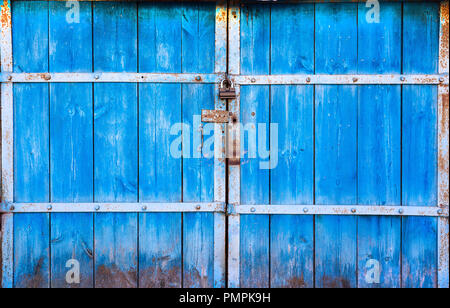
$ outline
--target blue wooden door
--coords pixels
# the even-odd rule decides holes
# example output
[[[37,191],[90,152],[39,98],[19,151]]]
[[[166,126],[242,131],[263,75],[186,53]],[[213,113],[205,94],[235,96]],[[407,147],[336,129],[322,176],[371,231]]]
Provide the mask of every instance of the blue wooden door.
[[[13,74],[23,82],[13,81],[13,178],[4,180],[13,193],[3,209],[15,213],[5,218],[5,225],[11,226],[12,243],[3,254],[3,287],[225,287],[225,162],[214,155],[214,150],[221,149],[221,140],[211,145],[211,138],[223,134],[221,125],[203,125],[200,119],[202,109],[225,109],[225,103],[217,98],[218,80],[226,71],[226,8],[223,3],[153,3],[117,2],[7,1],[2,12],[11,17]],[[74,273],[78,268],[80,276],[77,282]]]
[[[448,74],[448,66],[439,66],[439,60],[448,61],[448,52],[439,54],[448,6],[444,3],[437,2],[405,3],[326,3],[260,4],[248,2],[231,8],[236,19],[230,22],[230,72],[239,88],[240,97],[230,105],[242,123],[239,136],[233,140],[240,145],[240,166],[231,164],[229,170],[231,215],[229,219],[229,285],[235,287],[319,287],[323,288],[390,287],[427,287],[448,286],[448,218],[440,216],[448,203],[448,196],[438,199],[438,192],[448,192],[448,169],[438,166],[438,152],[449,143],[438,137],[438,130],[448,135],[448,128],[438,128],[439,89],[449,89],[439,85],[438,77],[432,85],[423,80],[412,82],[411,75]],[[437,170],[447,178],[441,180]]]
[[[1,275],[2,287],[142,287],[423,287],[448,287],[448,1],[370,1],[358,3],[346,1],[220,1],[215,2],[117,1],[5,1],[1,9],[1,118],[2,134]],[[236,90],[236,99],[219,100],[219,86],[224,77],[230,79]],[[229,123],[204,123],[201,118],[202,110],[218,111]]]

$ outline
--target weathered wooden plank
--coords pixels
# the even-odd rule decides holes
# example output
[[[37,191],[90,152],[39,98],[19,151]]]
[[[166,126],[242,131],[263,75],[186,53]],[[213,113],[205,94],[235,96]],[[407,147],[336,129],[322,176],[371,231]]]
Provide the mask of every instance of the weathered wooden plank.
[[[94,194],[96,202],[136,202],[138,198],[138,165],[137,88],[136,84],[119,84],[95,84],[94,89]],[[95,215],[95,287],[137,287],[138,283],[137,214],[109,213]],[[94,45],[94,70],[100,72],[137,72],[137,10],[136,3],[94,3],[93,29]]]
[[[401,205],[401,86],[361,86],[359,90],[358,129],[358,203],[370,205]],[[370,287],[397,288],[401,286],[401,261],[400,257],[401,243],[401,218],[395,217],[358,217],[358,286],[366,288]],[[358,7],[358,36],[359,40],[358,49],[358,73],[365,74],[401,74],[401,38],[402,8],[401,3],[386,3],[380,6],[380,23],[374,23],[367,19],[367,9],[364,3],[360,3]]]
[[[93,109],[92,84],[61,84],[50,84],[50,142],[51,198],[53,202],[93,202]],[[51,286],[58,288],[85,288],[94,286],[93,241],[93,214],[60,213],[51,215]],[[50,46],[49,57],[50,61],[49,66],[51,72],[90,72],[92,68],[92,20],[91,3],[80,3],[79,12],[79,22],[67,18],[68,9],[65,2],[50,2],[49,19]],[[76,275],[67,277],[69,271],[78,269],[80,274],[78,282]]]
[[[403,172],[402,177],[402,203],[406,206],[437,204],[437,88],[433,86],[403,86],[403,136],[402,145],[403,155],[402,168]],[[403,35],[404,39],[403,52],[404,56],[403,63],[404,73],[436,73],[438,69],[439,25],[439,3],[404,3],[404,18]],[[437,218],[413,218],[409,217],[403,219],[403,245],[402,249],[403,259],[403,273],[402,286],[408,288],[425,288],[437,286]]]
[[[49,214],[14,214],[14,288],[50,288],[50,272],[49,231]]]
[[[355,204],[357,200],[357,88],[350,86],[316,86],[315,116],[315,161],[316,165],[315,176],[315,197],[316,204]],[[316,73],[344,74],[349,73],[355,73],[357,68],[357,4],[340,3],[316,5]],[[356,217],[342,217],[317,216],[316,221],[316,287],[357,287],[356,262],[356,234],[357,230]]]
[[[183,202],[214,201],[214,148],[211,143],[214,139],[214,124],[201,124],[201,109],[215,109],[215,94],[213,85],[190,85],[184,84],[182,88],[182,111],[183,123],[188,125],[183,128],[183,136],[190,136],[191,144],[183,143],[184,149],[188,150],[191,158],[183,156]],[[214,287],[214,214],[206,213],[189,213],[183,215],[184,219],[183,228],[183,287]],[[182,35],[183,44],[182,53],[182,72],[212,73],[215,69],[215,22],[216,12],[214,3],[205,4],[193,3],[183,4]],[[186,132],[187,126],[192,132]]]
[[[241,165],[240,202],[244,204],[270,204],[270,183],[269,170],[260,168],[260,163],[269,161],[268,157],[262,159],[258,153],[258,147],[267,149],[269,140],[270,104],[270,88],[266,86],[246,86],[241,88],[241,105],[240,118],[245,131],[240,133],[244,137],[241,141]],[[241,226],[240,235],[240,287],[270,287],[270,219],[268,215],[242,215],[240,219]],[[270,18],[271,6],[265,5],[253,5],[243,6],[240,19],[241,39],[241,74],[270,74]],[[266,125],[265,144],[259,144],[258,137],[258,123]]]
[[[271,86],[271,123],[279,124],[278,135],[271,133],[271,142],[273,138],[278,140],[278,149],[270,153],[277,156],[272,158],[270,183],[272,204],[314,204],[314,106],[314,88],[310,86]],[[270,233],[271,239],[270,253],[271,257],[271,287],[314,287],[314,216],[272,215]],[[313,3],[312,4],[291,5],[273,6],[271,14],[271,72],[275,74],[306,74],[314,72],[314,16],[315,12]]]
[[[49,202],[49,96],[48,85],[38,85],[16,84],[14,88],[14,134],[15,138],[14,149],[15,156],[14,163],[14,200],[20,202]],[[49,214],[26,214],[14,216],[14,287],[28,287],[45,288],[50,286],[49,255]],[[35,71],[46,72],[48,68],[48,1],[36,1],[34,2],[13,2],[12,11],[14,72]]]
[[[139,85],[139,200],[151,202],[182,202],[182,192],[181,157],[171,156],[171,144],[177,136],[171,136],[171,129],[174,124],[181,122],[181,85],[177,84],[164,85],[159,83],[154,85]],[[181,214],[149,213],[139,215],[139,287],[143,288],[156,287],[182,287],[182,223]],[[181,72],[181,26],[182,10],[178,4],[142,3],[139,7],[139,72],[160,72],[177,73]]]
[[[137,214],[113,213],[99,213],[94,216],[95,221],[94,228],[95,239],[94,243],[95,247],[95,251],[94,255],[95,261],[95,288],[136,288],[138,284],[138,235]]]
[[[94,242],[93,214],[87,213],[56,213],[51,215],[51,288],[92,288],[94,285],[94,277],[93,273],[94,267]],[[72,271],[75,271],[72,276]]]

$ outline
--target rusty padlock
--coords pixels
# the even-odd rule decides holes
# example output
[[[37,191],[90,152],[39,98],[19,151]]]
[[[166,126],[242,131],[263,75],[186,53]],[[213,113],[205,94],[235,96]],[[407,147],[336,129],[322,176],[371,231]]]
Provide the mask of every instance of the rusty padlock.
[[[236,94],[236,90],[233,83],[230,81],[226,79],[224,79],[221,83],[219,90],[219,98],[222,99],[236,99],[237,95]],[[227,84],[226,88],[225,86],[225,81]]]

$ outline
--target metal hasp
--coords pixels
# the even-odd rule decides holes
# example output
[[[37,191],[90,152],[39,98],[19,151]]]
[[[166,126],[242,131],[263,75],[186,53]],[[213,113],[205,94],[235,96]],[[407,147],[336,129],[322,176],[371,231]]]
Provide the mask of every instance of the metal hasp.
[[[201,116],[202,122],[213,123],[228,123],[230,118],[230,114],[228,111],[224,110],[202,110],[202,114]]]

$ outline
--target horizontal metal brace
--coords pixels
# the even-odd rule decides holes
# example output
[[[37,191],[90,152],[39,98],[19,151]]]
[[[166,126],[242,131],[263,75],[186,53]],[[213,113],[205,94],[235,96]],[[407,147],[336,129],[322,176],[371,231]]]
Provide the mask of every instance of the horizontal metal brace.
[[[124,83],[219,83],[224,78],[224,74],[219,73],[215,74],[151,73],[0,73],[0,82],[25,83],[113,83],[119,82]],[[247,75],[237,75],[231,76],[231,80],[237,85],[284,85],[288,84],[297,85],[347,85],[351,84],[356,85],[397,85],[401,84],[410,85],[449,85],[449,78],[448,74],[436,75]]]
[[[241,205],[229,208],[229,215],[238,214],[274,214],[297,215],[344,215],[367,216],[410,216],[433,217],[448,217],[449,213],[448,209],[443,209],[434,206],[430,207],[398,206],[384,206],[362,205]]]
[[[238,75],[230,76],[232,81],[238,85],[398,85],[402,84],[409,85],[449,85],[449,78],[448,74],[437,75],[250,75],[246,76],[242,75]]]
[[[100,83],[187,83],[218,83],[224,78],[224,74],[201,74],[169,73],[1,73],[0,78],[1,82],[23,83]]]
[[[216,202],[211,203],[2,203],[0,209],[0,213],[48,213],[52,212],[59,213],[66,213],[70,212],[75,213],[86,213],[95,212],[99,213],[116,212],[122,213],[147,212],[181,213],[192,212],[201,212],[226,213],[226,207],[224,203]]]

